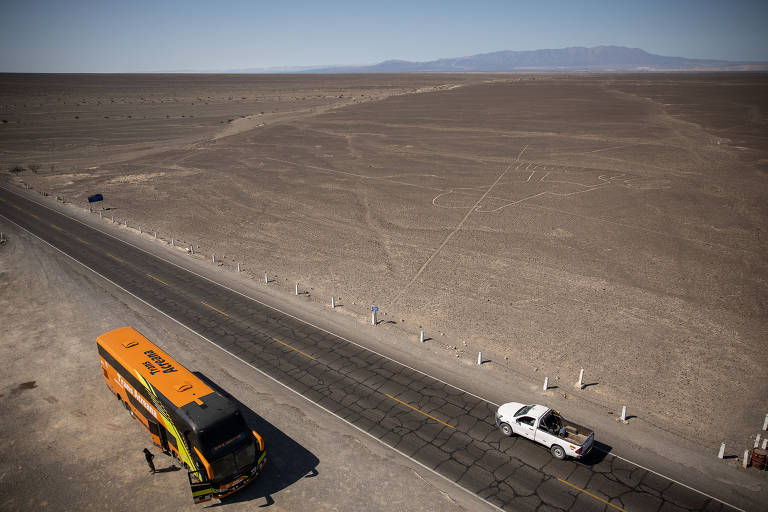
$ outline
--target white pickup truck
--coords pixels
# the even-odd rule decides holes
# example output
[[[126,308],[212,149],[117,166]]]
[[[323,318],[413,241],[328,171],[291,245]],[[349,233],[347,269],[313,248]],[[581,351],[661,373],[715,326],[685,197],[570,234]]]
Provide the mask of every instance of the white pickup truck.
[[[584,456],[591,450],[594,440],[594,433],[588,429],[563,419],[558,412],[542,405],[528,405],[520,403],[512,402],[501,405],[495,415],[497,425],[505,436],[516,434],[548,447],[554,457],[561,460],[567,457],[580,458]]]

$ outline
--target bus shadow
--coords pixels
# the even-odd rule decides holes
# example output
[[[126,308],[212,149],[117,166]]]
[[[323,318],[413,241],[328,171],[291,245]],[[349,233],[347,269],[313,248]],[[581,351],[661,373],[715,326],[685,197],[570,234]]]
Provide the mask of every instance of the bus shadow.
[[[316,456],[242,403],[217,385],[202,373],[196,371],[192,373],[210,387],[229,399],[239,408],[248,426],[260,434],[265,441],[267,452],[267,461],[262,474],[245,488],[209,507],[249,501],[263,498],[267,501],[258,507],[268,507],[274,503],[272,496],[303,478],[310,478],[319,475],[317,468],[319,460]]]

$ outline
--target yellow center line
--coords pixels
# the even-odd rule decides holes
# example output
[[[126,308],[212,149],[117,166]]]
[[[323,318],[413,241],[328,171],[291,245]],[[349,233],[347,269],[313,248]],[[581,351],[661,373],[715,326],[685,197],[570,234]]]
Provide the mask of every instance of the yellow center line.
[[[568,482],[560,478],[558,478],[559,481],[601,502],[613,508],[622,512],[627,512],[626,510],[618,506],[613,504],[606,500]]]
[[[38,220],[40,220],[38,216],[36,214],[30,213],[29,214],[30,216]]]
[[[110,253],[106,253],[109,257],[121,263],[125,263],[125,261],[118,257],[117,257]]]
[[[55,224],[51,224],[51,226],[55,229],[59,231],[63,231],[63,229]]]
[[[403,405],[431,419],[452,429],[456,429],[457,428],[444,422],[439,419],[432,416],[414,407],[409,404],[402,401],[389,394],[386,394],[387,397],[398,402]]]
[[[202,304],[215,311],[221,314],[221,315],[229,317],[230,316],[226,313],[203,301],[201,301]]]
[[[12,207],[16,209],[21,211],[22,210],[19,206],[15,204],[11,204]]]
[[[167,285],[169,284],[164,281],[151,274],[146,274],[148,277],[164,285],[169,286]]]
[[[86,245],[90,245],[89,243],[79,237],[75,237],[78,241]]]
[[[313,360],[316,360],[316,358],[300,350],[299,350],[292,346],[276,338],[272,338],[273,340],[290,349],[293,350],[302,355]]]

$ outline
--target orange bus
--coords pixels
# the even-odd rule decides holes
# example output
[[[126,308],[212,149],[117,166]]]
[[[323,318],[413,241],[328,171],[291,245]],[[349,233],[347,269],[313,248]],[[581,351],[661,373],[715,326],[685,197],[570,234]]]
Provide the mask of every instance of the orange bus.
[[[97,346],[103,373],[107,385],[133,417],[148,430],[154,444],[181,461],[187,468],[194,502],[200,503],[229,495],[246,486],[261,472],[266,462],[265,443],[258,433],[248,428],[238,408],[228,399],[211,388],[132,327],[122,327],[103,334],[97,338]]]

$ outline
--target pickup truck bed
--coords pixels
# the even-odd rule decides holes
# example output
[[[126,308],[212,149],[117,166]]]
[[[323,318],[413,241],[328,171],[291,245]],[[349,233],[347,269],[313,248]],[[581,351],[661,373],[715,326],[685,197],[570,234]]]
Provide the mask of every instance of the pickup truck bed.
[[[565,435],[560,435],[558,436],[572,443],[572,444],[583,445],[592,433],[589,429],[566,421],[563,422],[563,427],[565,431]]]

